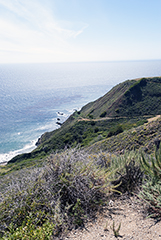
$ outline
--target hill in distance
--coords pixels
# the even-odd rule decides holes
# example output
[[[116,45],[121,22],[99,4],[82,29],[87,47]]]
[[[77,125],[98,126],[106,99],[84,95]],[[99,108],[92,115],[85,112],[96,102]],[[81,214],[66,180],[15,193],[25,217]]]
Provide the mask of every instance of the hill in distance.
[[[161,77],[154,77],[152,78],[144,78],[126,81],[117,85],[104,95],[97,100],[89,103],[83,107],[80,111],[76,111],[62,124],[60,128],[50,132],[44,133],[38,141],[36,149],[30,153],[18,155],[8,162],[10,163],[19,162],[28,159],[39,159],[44,157],[54,151],[58,150],[62,150],[66,147],[74,147],[79,144],[81,147],[90,146],[98,141],[100,145],[102,141],[109,141],[109,138],[113,137],[125,131],[144,124],[150,116],[161,115]]]
[[[88,104],[82,108],[81,113],[82,116],[86,117],[88,116],[92,118],[96,118],[108,116],[111,117],[130,117],[148,115],[156,115],[161,113],[161,77],[155,77],[153,78],[145,78],[133,80],[129,80],[119,84],[106,94],[102,97],[95,101]]]

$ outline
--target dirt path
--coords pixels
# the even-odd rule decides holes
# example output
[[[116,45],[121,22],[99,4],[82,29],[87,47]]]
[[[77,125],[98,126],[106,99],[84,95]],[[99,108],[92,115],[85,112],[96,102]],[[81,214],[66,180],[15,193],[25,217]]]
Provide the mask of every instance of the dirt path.
[[[72,232],[69,236],[64,239],[67,240],[111,240],[117,239],[128,240],[132,239],[135,240],[161,240],[161,221],[158,222],[151,218],[147,218],[147,215],[142,211],[144,210],[143,205],[136,200],[136,198],[130,198],[128,199],[111,201],[107,209],[102,215],[98,215],[96,221],[87,224],[84,229],[80,230],[76,230]],[[115,237],[112,228],[113,224],[113,220],[117,228],[121,222],[121,226],[118,238]]]
[[[107,117],[96,119],[92,119],[80,117],[78,120],[79,121],[100,121],[112,119],[116,119],[117,118],[111,117]],[[157,116],[147,119],[148,123],[153,122],[151,121],[156,121],[157,119],[161,117],[161,115],[157,115]],[[126,117],[116,117],[119,118],[128,118]]]
[[[153,121],[157,121],[156,120],[161,117],[161,115],[158,115],[152,118],[147,119],[149,124],[151,122]]]
[[[115,118],[107,117],[96,119],[92,119],[80,117],[78,120],[79,121],[101,121],[106,120],[113,119]]]

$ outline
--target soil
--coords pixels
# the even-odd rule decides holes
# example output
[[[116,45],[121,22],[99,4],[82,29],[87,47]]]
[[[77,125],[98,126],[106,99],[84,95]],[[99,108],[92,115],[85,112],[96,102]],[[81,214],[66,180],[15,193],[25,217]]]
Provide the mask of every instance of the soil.
[[[92,119],[80,117],[78,120],[79,121],[100,121],[112,119],[116,119],[115,118],[109,117],[100,118],[96,119]],[[148,123],[144,123],[146,124],[151,123],[149,122],[156,121],[159,117],[160,119],[161,115],[157,115],[157,116],[147,119]],[[120,118],[128,118],[126,117],[117,117]]]
[[[151,122],[153,121],[157,121],[156,120],[161,117],[161,115],[158,115],[152,118],[147,119],[149,124]]]
[[[161,221],[153,218],[148,218],[147,210],[145,204],[139,200],[135,197],[128,197],[122,196],[124,197],[114,200],[110,200],[107,208],[105,208],[102,214],[98,214],[95,220],[87,223],[84,228],[75,230],[70,233],[65,239],[66,240],[112,240],[117,239],[128,240],[132,239],[133,240],[161,240]],[[121,226],[119,232],[119,236],[116,238],[113,231],[113,222],[116,230],[121,222]]]

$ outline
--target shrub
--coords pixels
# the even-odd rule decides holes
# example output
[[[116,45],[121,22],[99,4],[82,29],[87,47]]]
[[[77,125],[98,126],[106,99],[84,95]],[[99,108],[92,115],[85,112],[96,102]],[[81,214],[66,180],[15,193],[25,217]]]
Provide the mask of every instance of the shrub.
[[[139,195],[146,203],[147,204],[150,215],[150,216],[159,218],[160,220],[161,218],[161,181],[159,181],[154,185],[151,181],[147,181],[147,183],[143,185],[142,190]]]
[[[41,226],[36,227],[34,226],[32,218],[28,217],[27,222],[21,224],[23,225],[15,229],[11,223],[9,227],[9,232],[6,232],[2,238],[2,240],[11,240],[15,239],[28,240],[38,240],[36,239],[43,240],[51,240],[51,238],[53,234],[54,224],[48,221],[46,222]]]
[[[144,158],[146,157],[142,154],[142,156],[141,161],[140,161],[143,168],[145,172],[149,177],[152,180],[153,184],[154,184],[161,180],[161,148],[159,148],[158,152],[156,148],[155,155],[154,157],[152,156],[148,158]]]
[[[99,128],[97,126],[94,130],[95,133],[99,132]]]
[[[92,114],[88,114],[88,116],[91,120],[92,119],[94,118]]]
[[[114,135],[118,135],[118,134],[123,132],[123,129],[121,125],[116,126],[114,129],[113,129],[110,131],[109,132],[107,135],[107,137],[110,137]]]
[[[142,188],[142,190],[139,195],[147,204],[149,208],[151,215],[152,216],[156,217],[161,218],[161,147],[157,152],[157,148],[155,152],[155,156],[150,156],[152,157],[146,158],[143,154],[141,160],[141,164],[147,176],[146,182],[145,183]]]
[[[11,237],[23,234],[28,237],[23,239],[31,239],[31,232],[37,235],[37,239],[48,239],[47,237],[51,235],[51,226],[52,228],[52,237],[54,238],[66,230],[82,224],[88,217],[92,217],[95,213],[102,205],[114,188],[110,183],[110,179],[111,171],[108,170],[108,163],[104,163],[108,161],[105,156],[101,154],[94,157],[82,151],[75,149],[71,149],[58,154],[58,153],[51,155],[48,159],[45,166],[41,168],[26,170],[20,171],[16,179],[15,176],[6,188],[1,197],[0,208],[1,213],[0,218],[1,224],[0,229],[1,235],[8,236],[8,239],[17,239]],[[44,238],[39,237],[44,233]],[[47,227],[49,224],[49,230]]]
[[[125,193],[131,194],[135,191],[141,186],[143,178],[143,172],[140,167],[139,160],[140,154],[136,152],[130,151],[132,152],[125,152],[125,154],[116,158],[113,159],[111,163],[111,171],[113,168],[114,174],[116,171],[115,178],[117,177],[117,180],[116,180],[112,182],[114,185],[118,185],[119,186],[115,189],[123,193],[127,192]]]
[[[120,176],[118,180],[111,182],[115,185],[117,184],[119,185],[116,189],[121,192],[123,193],[127,192],[128,194],[132,194],[137,188],[139,186],[142,184],[143,177],[143,173],[140,168],[140,166],[136,165],[135,161],[132,160],[131,162],[125,165],[125,174],[123,174],[119,172],[117,172]]]
[[[105,117],[107,113],[105,110],[104,112],[100,114],[100,117]]]

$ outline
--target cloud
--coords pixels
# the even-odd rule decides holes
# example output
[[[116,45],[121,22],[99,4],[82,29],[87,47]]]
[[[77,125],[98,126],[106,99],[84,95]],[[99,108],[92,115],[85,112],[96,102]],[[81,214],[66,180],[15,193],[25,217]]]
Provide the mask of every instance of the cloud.
[[[82,34],[84,30],[88,25],[81,22],[77,22],[73,23],[68,21],[58,21],[54,16],[51,10],[44,0],[44,5],[36,0],[32,1],[28,0],[0,0],[1,11],[0,14],[0,50],[3,54],[1,54],[0,61],[1,63],[3,60],[4,52],[12,53],[12,58],[14,53],[22,53],[27,54],[29,59],[29,54],[32,54],[32,59],[39,60],[40,55],[47,57],[48,53],[50,55],[49,59],[50,61],[51,55],[55,56],[55,61],[59,54],[62,58],[63,51],[65,55],[69,53],[70,45],[70,40],[75,38]]]

